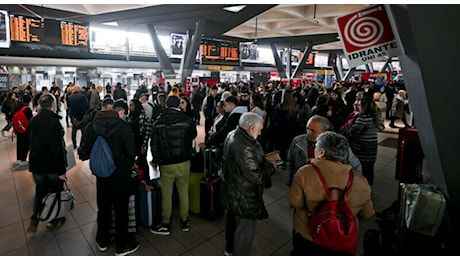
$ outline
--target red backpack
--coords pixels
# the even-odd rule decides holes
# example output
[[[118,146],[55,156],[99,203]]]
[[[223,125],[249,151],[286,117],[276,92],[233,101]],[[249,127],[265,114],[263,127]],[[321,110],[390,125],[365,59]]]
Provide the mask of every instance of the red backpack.
[[[358,242],[358,231],[354,216],[351,210],[347,205],[347,198],[345,194],[349,189],[351,185],[353,177],[353,173],[350,169],[349,176],[346,188],[342,192],[342,198],[336,201],[332,199],[331,190],[339,188],[333,188],[329,189],[318,167],[314,165],[311,165],[315,168],[328,196],[328,200],[322,205],[320,209],[311,216],[309,224],[310,224],[310,232],[315,244],[323,247],[355,255],[356,253]]]
[[[26,132],[27,130],[28,120],[24,112],[25,109],[29,107],[28,106],[24,106],[18,112],[17,111],[13,117],[12,122],[14,127],[14,131],[21,133],[21,134]]]

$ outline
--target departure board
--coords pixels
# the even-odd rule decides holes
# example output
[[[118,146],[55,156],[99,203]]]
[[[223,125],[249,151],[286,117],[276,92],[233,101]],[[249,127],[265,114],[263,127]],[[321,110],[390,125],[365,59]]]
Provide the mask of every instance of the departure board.
[[[64,22],[61,22],[61,40],[63,45],[72,46],[78,46],[82,45],[87,47],[89,39],[88,34],[88,26]]]
[[[239,64],[239,43],[235,42],[221,41],[207,40],[203,40],[201,44],[201,56],[203,64]]]
[[[41,42],[44,37],[44,23],[40,19],[28,18],[27,17],[10,15],[10,25],[11,41],[28,42]]]
[[[89,40],[88,33],[88,26],[84,25],[76,24],[69,22],[46,19],[42,19],[10,14],[10,27],[11,41],[15,42],[30,43],[38,43],[52,45],[72,46],[83,47],[88,47]]]

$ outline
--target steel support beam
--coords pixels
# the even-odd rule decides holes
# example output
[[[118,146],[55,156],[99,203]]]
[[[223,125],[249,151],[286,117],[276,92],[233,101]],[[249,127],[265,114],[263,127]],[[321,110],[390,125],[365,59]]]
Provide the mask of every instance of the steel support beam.
[[[151,36],[154,47],[155,50],[160,63],[160,66],[162,70],[164,75],[171,75],[175,74],[175,72],[172,66],[168,56],[167,56],[165,51],[161,44],[161,43],[159,39],[155,28],[152,24],[148,24],[147,26]]]
[[[186,52],[185,52],[183,65],[180,70],[181,80],[181,85],[185,86],[185,84],[187,77],[191,76],[195,63],[196,54],[199,46],[201,42],[201,37],[204,31],[205,22],[199,19],[196,23],[195,30],[192,38],[188,37],[186,48]]]
[[[346,81],[349,80],[350,77],[352,76],[356,69],[356,67],[352,67],[354,68],[350,68],[342,80]]]
[[[277,51],[276,48],[275,44],[272,43],[270,44],[272,51],[276,66],[277,67],[280,78],[286,78],[286,73],[284,69],[281,61]]]
[[[305,67],[305,63],[309,56],[312,50],[313,44],[309,42],[306,47],[304,51],[302,59],[299,62],[298,66],[297,66],[292,74],[291,78],[295,78],[296,75],[302,72]]]
[[[337,56],[338,60],[336,64],[337,64],[338,74],[339,77],[338,78],[336,74],[336,78],[339,82],[344,77],[343,72],[343,71],[342,54],[338,53]]]
[[[389,58],[384,65],[380,71],[380,72],[384,72],[388,69],[386,68],[390,69],[390,73],[391,71],[390,65],[392,61],[392,58]]]

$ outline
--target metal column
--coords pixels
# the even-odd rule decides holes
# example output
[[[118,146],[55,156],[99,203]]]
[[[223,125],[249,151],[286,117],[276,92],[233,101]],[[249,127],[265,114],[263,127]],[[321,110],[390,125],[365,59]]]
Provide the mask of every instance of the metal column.
[[[270,44],[272,51],[276,66],[277,67],[280,78],[285,78],[287,77],[281,61],[277,51],[276,48],[275,44],[272,43]]]
[[[183,63],[181,62],[180,74],[181,76],[181,85],[185,86],[186,78],[191,75],[194,67],[196,55],[199,46],[201,42],[201,37],[204,31],[204,21],[198,20],[196,24],[195,30],[192,39],[188,38],[186,46],[186,50]]]
[[[352,76],[356,69],[356,67],[352,67],[354,68],[350,68],[348,72],[346,74],[342,80],[346,81]]]
[[[307,43],[307,46],[304,51],[303,56],[299,62],[299,65],[297,66],[292,74],[291,78],[295,78],[296,74],[298,74],[302,72],[305,66],[305,63],[308,58],[310,53],[311,53],[313,45],[312,43]]]
[[[152,40],[157,56],[159,59],[160,65],[162,70],[165,75],[174,75],[175,73],[168,56],[167,56],[165,51],[161,44],[157,34],[156,30],[152,24],[148,24],[147,26],[150,33]]]

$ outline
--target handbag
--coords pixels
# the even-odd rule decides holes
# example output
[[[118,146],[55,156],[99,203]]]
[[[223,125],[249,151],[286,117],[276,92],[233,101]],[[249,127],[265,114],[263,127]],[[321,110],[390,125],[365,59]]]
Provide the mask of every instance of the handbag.
[[[401,218],[405,226],[409,229],[416,232],[430,236],[435,236],[443,219],[446,207],[446,201],[441,191],[437,185],[429,184],[408,184],[400,183],[402,193],[401,198]]]
[[[38,219],[44,222],[50,222],[55,219],[60,218],[66,215],[75,208],[75,199],[73,194],[67,185],[66,181],[64,181],[65,187],[64,191],[54,191],[50,192],[43,198],[42,203],[43,206],[42,209],[38,214]]]

